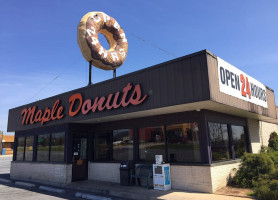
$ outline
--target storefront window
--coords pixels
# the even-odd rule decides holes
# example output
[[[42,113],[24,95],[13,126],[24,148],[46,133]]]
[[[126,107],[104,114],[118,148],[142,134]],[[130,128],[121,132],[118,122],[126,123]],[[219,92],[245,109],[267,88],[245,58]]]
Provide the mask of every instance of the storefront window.
[[[38,135],[37,152],[37,161],[49,161],[49,146],[50,138],[50,134],[46,134],[42,135]]]
[[[163,155],[164,161],[165,159],[165,139],[164,126],[159,126],[155,127],[139,128],[139,157],[140,161],[145,161],[154,162],[155,160],[155,155]]]
[[[96,133],[94,136],[94,159],[97,160],[101,160],[105,161],[106,160],[110,160],[110,136],[111,134],[103,132],[101,133]]]
[[[246,150],[246,140],[245,136],[244,127],[242,126],[238,126],[232,125],[232,134],[234,146],[235,154],[235,158],[241,158]]]
[[[123,129],[119,130],[114,130],[113,133],[113,160],[133,160],[133,129]]]
[[[200,147],[198,133],[198,123],[184,123],[182,124],[170,125],[166,126],[167,135],[167,139],[168,157],[169,162],[200,162],[201,160],[200,151]]]
[[[27,136],[26,139],[25,154],[25,160],[28,161],[32,161],[33,159],[33,150],[34,136]]]
[[[227,124],[213,123],[209,122],[208,124],[209,126],[210,140],[212,156],[212,161],[217,161],[226,160],[230,159],[229,146],[229,141]]]
[[[65,133],[63,132],[61,133],[57,133],[51,134],[51,148],[50,157],[50,161],[55,162],[63,162],[64,160],[64,149],[65,137]]]
[[[17,149],[16,160],[23,160],[24,154],[24,147],[25,137],[18,137],[18,142]]]

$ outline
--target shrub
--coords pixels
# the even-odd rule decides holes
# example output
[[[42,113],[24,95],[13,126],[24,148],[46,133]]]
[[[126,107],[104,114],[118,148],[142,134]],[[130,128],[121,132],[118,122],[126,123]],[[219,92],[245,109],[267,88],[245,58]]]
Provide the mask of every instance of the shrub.
[[[242,161],[241,165],[239,169],[236,173],[233,180],[236,185],[246,188],[250,188],[253,187],[255,182],[259,179],[260,175],[265,175],[272,173],[274,170],[274,163],[266,153],[257,154],[245,153],[243,157],[242,156]]]
[[[268,183],[266,179],[259,179],[254,189],[256,195],[259,200],[270,200],[272,199],[270,193],[270,189]]]
[[[269,141],[268,147],[269,147],[275,151],[278,151],[278,136],[276,132],[272,132],[270,135],[270,137],[268,143]]]
[[[271,158],[274,163],[275,167],[278,168],[278,151],[271,151],[273,152],[269,152],[268,154],[270,158]]]
[[[271,174],[267,176],[267,175],[264,176],[259,178],[257,183],[255,185],[254,190],[256,195],[259,200],[277,200],[278,198],[278,180],[276,179],[278,174],[278,173],[277,169],[273,177],[272,174]]]
[[[268,151],[268,147],[267,146],[263,146],[262,144],[260,151],[260,153],[266,153]]]

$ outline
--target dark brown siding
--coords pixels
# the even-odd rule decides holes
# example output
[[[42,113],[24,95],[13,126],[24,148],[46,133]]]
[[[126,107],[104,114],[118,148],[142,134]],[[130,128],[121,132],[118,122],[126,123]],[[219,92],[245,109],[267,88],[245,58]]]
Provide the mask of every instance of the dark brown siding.
[[[210,111],[206,111],[205,113],[207,122],[227,123],[239,126],[247,126],[246,122],[246,118],[239,117],[231,115],[215,112]]]
[[[137,128],[146,127],[157,126],[173,124],[177,124],[187,122],[199,122],[200,125],[200,122],[201,112],[191,111],[193,112],[187,112],[171,114],[154,116],[148,117],[139,118],[127,120],[122,120],[118,121],[110,122],[95,124],[91,126],[91,132],[102,131],[115,130],[119,129],[132,128]],[[74,126],[74,124],[71,125]]]
[[[278,124],[278,119],[273,119],[269,120],[261,120],[263,121],[271,123]],[[276,107],[276,114],[278,118],[278,107]]]
[[[276,118],[276,109],[274,93],[273,91],[266,87],[267,89],[266,93],[267,95],[268,108],[265,108],[246,101],[242,100],[220,92],[219,86],[218,75],[218,68],[217,57],[210,53],[207,54],[208,70],[209,80],[210,90],[211,100],[227,105],[229,105],[247,111],[254,113],[255,113],[273,118]]]
[[[142,111],[196,102],[210,100],[226,105],[241,109],[244,113],[246,111],[273,118],[277,116],[273,91],[267,88],[267,92],[268,109],[256,105],[220,92],[219,88],[217,64],[217,57],[205,50],[193,54],[170,61],[132,73],[89,86],[72,91],[10,110],[9,112],[8,131],[18,131],[61,124],[76,123],[80,123],[84,120],[94,119],[98,118]],[[122,90],[129,82],[133,85],[140,84],[142,91],[142,95],[148,94],[147,99],[141,104],[136,106],[130,105],[124,108],[105,110],[101,112],[89,113],[85,116],[80,112],[76,117],[68,117],[69,104],[68,100],[70,96],[76,93],[81,93],[83,97],[83,101],[97,97],[108,96],[108,94],[115,93]],[[64,118],[60,120],[51,121],[42,126],[39,123],[31,125],[21,125],[22,116],[21,111],[26,108],[36,105],[38,109],[50,108],[58,98],[64,107]]]
[[[63,119],[49,122],[42,126],[45,126],[76,122],[83,120],[127,113],[135,112],[170,106],[200,101],[209,100],[210,96],[207,71],[206,56],[206,51],[203,51],[196,53],[148,68],[136,72],[95,84],[91,86],[82,88],[30,104],[9,110],[8,131],[13,131],[24,130],[41,127],[39,123],[31,125],[21,125],[22,118],[21,113],[22,109],[37,105],[37,109],[44,109],[47,107],[51,107],[57,99],[60,99],[65,111],[65,116]],[[122,90],[129,82],[134,86],[137,84],[141,85],[143,95],[148,94],[146,101],[139,105],[135,106],[128,106],[124,108],[105,110],[101,112],[90,113],[84,116],[80,113],[76,116],[71,118],[68,116],[69,104],[68,100],[70,96],[76,93],[81,93],[83,97],[83,101],[86,99],[93,99],[96,97],[106,96],[111,93],[115,93]]]

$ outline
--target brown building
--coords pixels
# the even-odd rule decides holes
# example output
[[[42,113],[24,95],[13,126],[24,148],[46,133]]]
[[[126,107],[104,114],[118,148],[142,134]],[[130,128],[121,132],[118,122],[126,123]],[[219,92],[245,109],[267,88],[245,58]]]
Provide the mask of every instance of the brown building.
[[[6,149],[5,150],[5,155],[9,155],[13,154],[14,144],[14,135],[3,135],[2,144],[2,149]],[[2,151],[3,154],[3,150]]]
[[[267,139],[272,131],[277,131],[277,113],[273,90],[206,50],[196,53],[128,74],[61,94],[29,104],[14,108],[9,110],[8,131],[15,131],[15,149],[11,166],[11,178],[53,182],[63,184],[78,180],[96,180],[120,183],[120,166],[121,160],[132,160],[137,164],[152,164],[155,160],[155,155],[163,155],[164,162],[170,163],[172,188],[195,191],[212,192],[225,185],[233,168],[237,168],[240,163],[240,159],[244,152],[250,152],[257,153],[262,145],[267,145]]]

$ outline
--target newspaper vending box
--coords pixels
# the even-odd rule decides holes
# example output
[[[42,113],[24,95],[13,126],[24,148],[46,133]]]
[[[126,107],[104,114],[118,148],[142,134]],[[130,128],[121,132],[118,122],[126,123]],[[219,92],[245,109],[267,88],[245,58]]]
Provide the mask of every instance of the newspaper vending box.
[[[171,188],[170,170],[170,165],[168,164],[153,164],[153,183],[154,189],[161,190],[170,190]]]

